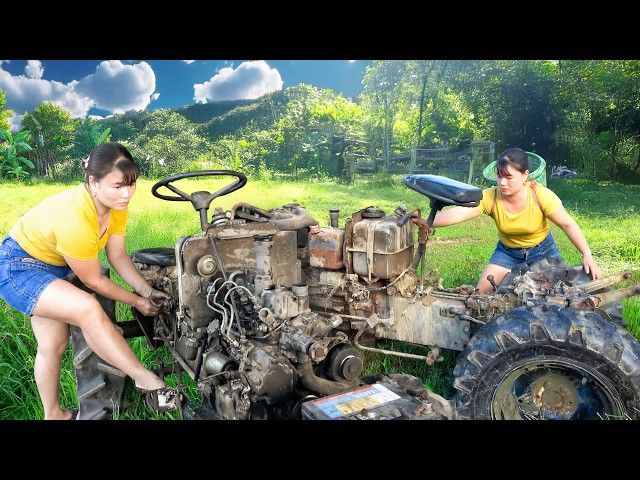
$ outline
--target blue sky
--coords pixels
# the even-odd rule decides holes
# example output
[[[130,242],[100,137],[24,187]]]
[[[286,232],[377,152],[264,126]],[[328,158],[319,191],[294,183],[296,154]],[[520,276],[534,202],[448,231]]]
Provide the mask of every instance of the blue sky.
[[[84,118],[88,116],[104,117],[113,114],[162,108],[177,108],[187,105],[225,100],[252,99],[274,91],[304,83],[333,90],[355,99],[362,91],[361,83],[366,67],[371,64],[369,60],[111,60],[0,60],[0,89],[6,92],[6,107],[17,113],[10,121],[13,131],[19,130],[22,116],[44,102],[53,103],[70,112],[73,118]]]

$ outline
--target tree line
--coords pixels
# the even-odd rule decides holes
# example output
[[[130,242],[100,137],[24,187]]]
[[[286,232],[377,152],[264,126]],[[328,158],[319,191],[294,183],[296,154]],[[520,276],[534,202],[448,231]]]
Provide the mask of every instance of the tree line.
[[[21,181],[33,178],[66,181],[83,177],[79,161],[97,144],[111,139],[125,144],[140,163],[144,175],[155,178],[183,171],[205,169],[230,169],[260,176],[287,174],[302,178],[342,178],[349,150],[366,148],[370,156],[382,159],[382,170],[395,155],[408,152],[412,147],[462,149],[476,141],[493,141],[497,152],[514,145],[542,156],[550,167],[562,165],[575,170],[586,179],[640,184],[640,60],[381,60],[372,62],[362,78],[363,92],[355,99],[330,90],[302,84],[249,101],[222,102],[178,108],[126,113],[101,119],[75,119],[59,106],[45,102],[24,115],[19,133],[11,134],[7,119],[14,114],[6,107],[6,92],[0,91],[0,176]]]

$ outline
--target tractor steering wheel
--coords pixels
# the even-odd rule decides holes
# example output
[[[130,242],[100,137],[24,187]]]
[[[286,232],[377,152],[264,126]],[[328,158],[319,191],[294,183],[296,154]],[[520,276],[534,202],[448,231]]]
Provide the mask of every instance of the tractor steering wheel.
[[[247,177],[242,173],[229,170],[203,170],[205,171],[186,172],[162,179],[153,185],[152,190],[152,194],[158,198],[169,201],[190,201],[196,211],[200,212],[201,225],[204,230],[207,223],[207,212],[212,201],[216,198],[233,192],[243,187],[247,182]],[[211,193],[207,191],[198,191],[188,194],[171,184],[174,182],[187,178],[201,176],[229,176],[238,177],[235,182],[215,192]],[[160,187],[164,187],[176,194],[175,196],[164,195],[158,192]]]

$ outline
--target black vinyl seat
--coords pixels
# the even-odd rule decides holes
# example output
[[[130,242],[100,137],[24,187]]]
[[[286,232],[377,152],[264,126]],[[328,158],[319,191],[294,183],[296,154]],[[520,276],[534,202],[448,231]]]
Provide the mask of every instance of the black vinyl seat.
[[[458,181],[442,176],[426,174],[405,174],[402,179],[404,184],[410,188],[442,204],[442,206],[452,205],[472,207],[478,206],[482,196],[482,189],[463,182]]]

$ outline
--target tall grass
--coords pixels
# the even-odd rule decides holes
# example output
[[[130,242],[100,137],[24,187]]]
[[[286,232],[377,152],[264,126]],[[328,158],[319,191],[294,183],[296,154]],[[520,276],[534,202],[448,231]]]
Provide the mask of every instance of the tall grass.
[[[549,184],[581,227],[604,274],[611,274],[627,269],[634,271],[632,282],[640,281],[640,186],[589,182],[581,180],[552,180]],[[327,181],[300,183],[263,180],[249,182],[243,189],[213,200],[210,212],[216,207],[228,210],[239,201],[267,210],[291,203],[299,204],[323,226],[329,226],[329,209],[340,209],[339,226],[343,226],[352,213],[372,205],[390,214],[402,203],[410,210],[420,208],[422,216],[428,216],[429,202],[427,198],[403,185],[400,176],[390,176],[359,181],[349,186]],[[37,347],[28,318],[16,312],[0,299],[0,419],[41,419],[43,414],[33,376],[33,363]],[[498,237],[494,224],[488,217],[482,216],[465,223],[438,229],[428,242],[423,269],[439,274],[445,286],[474,285],[492,252]],[[144,248],[173,246],[179,237],[200,232],[199,215],[189,202],[167,202],[151,195],[153,181],[140,179],[136,194],[131,202],[127,241],[129,252]],[[450,399],[452,393],[452,371],[458,353],[443,350],[443,360],[430,367],[420,361],[365,351],[365,373],[409,373],[420,377],[429,388]],[[40,183],[30,186],[0,183],[0,237],[4,237],[18,217],[44,198],[56,192],[71,188],[71,184]],[[115,416],[119,419],[178,418],[177,414],[155,415],[147,407],[129,382],[125,391],[126,408]],[[171,357],[165,349],[152,350],[143,338],[129,340],[132,346],[147,368],[157,368],[161,362],[171,363]],[[63,406],[75,406],[75,383],[70,346],[63,358],[61,397]],[[183,180],[179,186],[184,191],[217,191],[235,180],[231,177],[209,178]],[[623,311],[630,332],[640,339],[640,296],[623,301]],[[552,226],[559,248],[568,263],[579,263],[580,255],[560,229]],[[428,347],[385,342],[380,347],[425,355]],[[119,304],[116,311],[119,321],[132,320],[129,306]],[[194,383],[183,374],[191,398],[199,398]],[[122,281],[112,272],[115,281]]]

